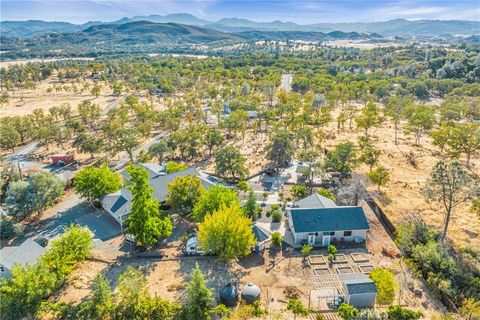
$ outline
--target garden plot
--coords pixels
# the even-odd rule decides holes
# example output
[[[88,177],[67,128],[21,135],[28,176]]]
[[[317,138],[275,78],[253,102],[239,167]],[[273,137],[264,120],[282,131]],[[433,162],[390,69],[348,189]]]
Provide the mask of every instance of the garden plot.
[[[338,274],[347,274],[354,273],[354,271],[352,267],[348,266],[340,266],[342,267],[337,267],[336,270]]]
[[[315,275],[322,275],[331,274],[330,269],[327,267],[323,268],[315,268],[314,271]]]
[[[369,262],[369,258],[368,257],[365,253],[361,252],[357,253],[352,253],[351,256],[352,260],[356,263]]]
[[[358,266],[358,267],[360,271],[361,272],[366,274],[370,274],[373,270],[375,268],[371,265],[362,265]]]
[[[335,254],[335,259],[334,257],[333,263],[337,264],[348,263],[348,262],[347,258],[345,254]]]
[[[308,260],[311,265],[314,265],[325,264],[326,262],[325,256],[321,255],[313,255],[308,257]]]

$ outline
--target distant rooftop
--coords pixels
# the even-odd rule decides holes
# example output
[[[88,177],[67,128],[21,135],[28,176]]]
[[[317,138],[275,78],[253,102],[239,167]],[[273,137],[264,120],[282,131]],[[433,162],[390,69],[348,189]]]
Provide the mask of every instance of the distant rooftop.
[[[21,245],[17,246],[7,246],[0,250],[0,261],[3,266],[11,270],[14,264],[18,264],[23,265],[28,264],[32,265],[36,263],[38,258],[44,255],[46,251],[46,249],[28,237]]]

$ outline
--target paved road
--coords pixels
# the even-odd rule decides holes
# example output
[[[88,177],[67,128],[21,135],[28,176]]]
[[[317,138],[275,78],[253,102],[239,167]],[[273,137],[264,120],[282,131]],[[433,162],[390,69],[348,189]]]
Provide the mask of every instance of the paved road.
[[[58,205],[56,214],[44,220],[41,227],[30,232],[24,236],[36,238],[37,237],[45,237],[51,239],[58,237],[63,233],[63,228],[72,224],[78,224],[82,226],[87,226],[94,234],[93,238],[104,241],[121,234],[121,227],[109,214],[102,209],[97,210],[82,200],[79,196],[72,192]]]
[[[288,74],[288,73],[286,74],[282,74],[281,81],[281,87],[282,87],[284,91],[289,92],[291,91],[291,86],[292,74]]]

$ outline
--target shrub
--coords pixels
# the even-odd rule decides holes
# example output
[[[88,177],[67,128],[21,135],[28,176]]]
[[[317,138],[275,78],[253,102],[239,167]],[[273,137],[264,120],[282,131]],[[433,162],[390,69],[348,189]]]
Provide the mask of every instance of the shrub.
[[[345,320],[352,320],[358,318],[360,315],[360,313],[358,309],[351,305],[344,303],[338,308],[338,313],[341,318]]]
[[[272,244],[279,246],[281,245],[283,241],[283,237],[281,235],[278,231],[276,231],[271,234],[271,240]]]
[[[316,190],[317,194],[321,195],[329,199],[330,199],[335,202],[336,201],[336,197],[335,196],[331,190],[325,189],[321,188],[323,189]]]
[[[335,255],[337,252],[337,248],[333,245],[329,244],[331,245],[328,245],[327,249],[329,254]]]
[[[308,244],[304,244],[302,247],[301,252],[304,257],[308,256],[313,249],[313,247],[312,246]]]
[[[280,207],[280,205],[278,204],[272,204],[271,207],[272,210],[278,210]]]
[[[387,314],[387,319],[398,320],[413,320],[421,318],[423,316],[422,312],[412,310],[396,305],[394,306],[392,305],[388,307]]]
[[[389,304],[393,303],[396,293],[397,286],[398,286],[393,274],[390,270],[382,268],[375,268],[370,275],[370,277],[374,282],[376,286],[378,291],[377,296],[377,303],[382,304]]]
[[[277,223],[281,221],[283,217],[283,215],[281,211],[277,210],[272,210],[271,213],[272,218],[272,222]]]

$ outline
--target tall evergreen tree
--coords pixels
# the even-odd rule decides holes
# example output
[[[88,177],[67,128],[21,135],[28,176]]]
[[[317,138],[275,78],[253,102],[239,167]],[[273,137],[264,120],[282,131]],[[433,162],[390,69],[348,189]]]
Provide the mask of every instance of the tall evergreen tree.
[[[172,231],[172,227],[169,215],[162,218],[160,212],[158,202],[152,197],[153,189],[149,183],[147,170],[141,167],[137,167],[130,165],[127,170],[131,177],[131,184],[129,188],[132,192],[133,196],[131,212],[126,221],[127,227],[126,232],[133,235],[136,239],[137,243],[148,248],[154,245],[161,238],[165,238],[169,237]]]
[[[202,320],[208,318],[208,312],[212,306],[213,292],[206,286],[207,282],[197,263],[191,274],[191,279],[187,286],[186,290],[185,303],[185,308],[186,318],[190,320]]]

